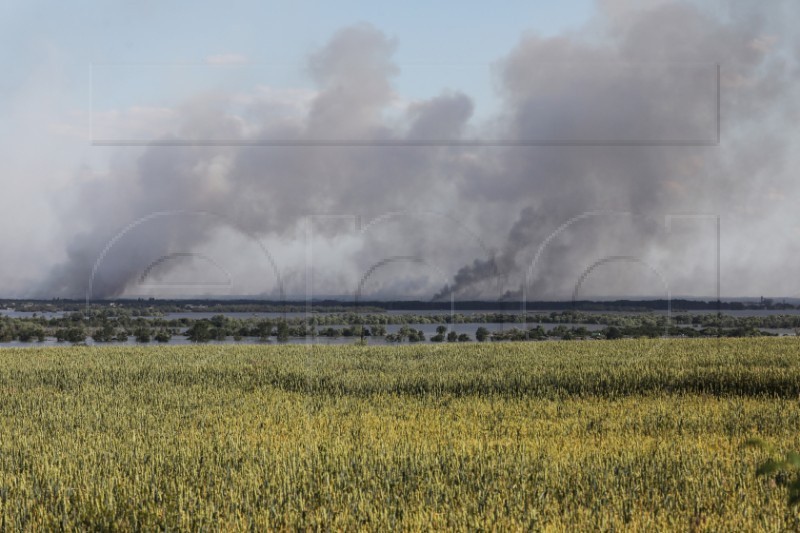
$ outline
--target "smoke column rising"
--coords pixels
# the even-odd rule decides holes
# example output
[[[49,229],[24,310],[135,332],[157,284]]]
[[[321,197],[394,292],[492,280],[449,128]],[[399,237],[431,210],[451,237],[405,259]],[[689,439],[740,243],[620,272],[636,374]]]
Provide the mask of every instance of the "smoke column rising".
[[[489,253],[465,246],[452,227],[421,217],[409,226],[366,234],[354,257],[336,257],[351,285],[372,265],[392,255],[420,255],[453,275],[449,282],[431,281],[428,294],[443,299],[453,291],[459,298],[517,296],[539,246],[568,219],[593,211],[635,212],[643,217],[608,216],[582,220],[550,243],[536,266],[535,295],[541,298],[567,298],[584,269],[602,256],[633,254],[664,265],[676,292],[707,297],[712,291],[697,262],[715,244],[692,228],[673,227],[667,235],[657,223],[670,213],[720,214],[725,229],[723,255],[726,285],[739,294],[798,290],[785,284],[787,265],[797,262],[800,225],[791,199],[799,191],[792,174],[797,137],[792,125],[797,118],[798,42],[786,24],[786,12],[798,14],[794,4],[776,2],[753,12],[741,3],[721,3],[713,7],[680,2],[657,2],[634,8],[622,2],[600,2],[597,16],[585,33],[545,38],[529,34],[493,66],[502,104],[499,114],[486,122],[473,121],[474,104],[468,95],[453,88],[405,107],[399,119],[390,113],[401,99],[392,86],[401,66],[392,61],[397,42],[369,24],[343,28],[307,61],[316,89],[300,114],[275,121],[272,111],[282,103],[256,99],[237,117],[227,110],[234,95],[199,95],[178,108],[179,129],[172,133],[183,139],[262,139],[395,141],[490,139],[547,141],[534,146],[211,146],[120,148],[106,176],[86,183],[73,200],[58,207],[69,219],[66,263],[56,266],[37,292],[43,296],[83,296],[95,261],[111,237],[134,220],[158,211],[202,211],[222,214],[246,232],[270,242],[296,239],[308,214],[357,213],[366,220],[391,212],[407,210],[445,212],[492,244]],[[215,228],[185,220],[169,226],[138,227],[103,265],[93,296],[110,297],[124,295],[153,260],[213,242]],[[720,145],[658,142],[677,139],[706,141],[716,137],[716,65],[720,65]],[[683,95],[680,109],[651,96],[666,88]],[[609,274],[608,287],[616,291],[649,290]],[[343,291],[335,284],[321,289],[330,294]],[[300,268],[277,259],[283,269]],[[287,292],[301,293],[300,283]]]

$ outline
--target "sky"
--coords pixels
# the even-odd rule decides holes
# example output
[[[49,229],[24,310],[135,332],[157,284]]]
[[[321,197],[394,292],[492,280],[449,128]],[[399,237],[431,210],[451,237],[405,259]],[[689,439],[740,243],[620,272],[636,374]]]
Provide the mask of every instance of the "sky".
[[[497,6],[474,2],[183,2],[9,1],[0,6],[0,156],[0,240],[4,249],[0,273],[0,296],[66,297],[140,295],[352,295],[355,291],[386,298],[551,298],[627,296],[717,296],[795,296],[800,294],[791,266],[799,259],[800,223],[794,209],[796,136],[791,127],[796,93],[798,41],[788,22],[798,9],[789,1],[755,7],[736,1],[613,0],[554,2],[505,2]],[[511,140],[528,146],[501,146]]]
[[[250,1],[218,2],[112,2],[80,1],[67,4],[53,1],[12,2],[2,8],[2,27],[6,42],[13,45],[3,49],[3,64],[11,89],[37,75],[37,68],[59,74],[63,96],[76,107],[86,103],[89,64],[204,64],[210,57],[239,57],[255,64],[301,66],[310,52],[323,45],[329,36],[342,27],[361,22],[369,22],[397,39],[396,61],[401,64],[437,63],[452,64],[464,63],[489,64],[505,53],[524,32],[534,31],[543,35],[550,35],[582,25],[591,14],[591,2],[575,1],[539,6],[529,2],[508,2],[488,10],[478,3],[466,3],[453,10],[453,4],[413,2],[402,5],[361,1],[331,2],[298,1],[281,3]],[[415,90],[426,85],[425,78],[410,76],[399,88]]]

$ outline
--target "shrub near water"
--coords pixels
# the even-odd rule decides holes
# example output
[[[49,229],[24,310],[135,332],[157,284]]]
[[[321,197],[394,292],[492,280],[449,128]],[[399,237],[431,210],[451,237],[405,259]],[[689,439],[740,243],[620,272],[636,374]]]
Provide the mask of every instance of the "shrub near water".
[[[800,528],[796,510],[786,507],[781,488],[753,475],[761,456],[741,444],[754,436],[788,449],[800,448],[800,362],[797,339],[743,339],[485,344],[393,347],[220,346],[8,349],[0,351],[0,510],[3,529],[37,531],[45,529],[167,530],[362,529],[375,530],[486,529],[783,530]]]

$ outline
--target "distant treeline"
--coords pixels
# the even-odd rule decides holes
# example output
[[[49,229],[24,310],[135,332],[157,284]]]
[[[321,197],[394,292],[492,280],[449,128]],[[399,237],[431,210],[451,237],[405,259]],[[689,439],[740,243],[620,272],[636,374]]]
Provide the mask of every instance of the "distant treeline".
[[[162,327],[188,327],[200,320],[219,322],[249,324],[265,321],[277,322],[284,321],[290,325],[324,326],[329,325],[385,325],[485,323],[496,324],[570,324],[607,325],[622,327],[666,327],[671,325],[701,327],[719,327],[726,328],[747,327],[789,329],[800,328],[800,314],[781,314],[738,316],[715,313],[674,313],[666,314],[649,312],[607,313],[570,310],[543,313],[530,311],[524,315],[518,312],[436,313],[432,312],[420,314],[413,313],[391,314],[380,312],[356,312],[352,311],[314,312],[297,316],[282,316],[278,312],[272,320],[257,316],[243,317],[233,317],[220,313],[208,319],[192,317],[191,312],[179,318],[167,318],[163,316],[143,316],[135,310],[120,308],[100,309],[85,309],[56,316],[34,313],[28,317],[0,317],[0,321],[16,320],[35,323],[49,327],[59,327],[79,323],[87,327],[100,327],[110,321],[119,326],[128,327],[146,324]]]
[[[357,338],[382,337],[391,342],[426,341],[424,333],[413,326],[437,325],[437,333],[426,340],[460,342],[472,340],[470,335],[453,331],[448,325],[469,323],[486,324],[510,324],[514,326],[502,331],[489,332],[485,327],[477,327],[474,340],[524,340],[567,339],[680,336],[688,337],[717,336],[748,336],[769,335],[763,328],[800,330],[800,315],[780,315],[739,317],[715,314],[679,314],[672,316],[650,313],[611,314],[591,313],[573,310],[547,313],[493,313],[461,314],[439,313],[430,314],[342,313],[314,314],[307,316],[269,319],[256,317],[239,318],[219,314],[207,319],[185,317],[173,319],[137,316],[135,310],[120,308],[75,311],[59,317],[32,316],[28,317],[0,317],[0,342],[19,341],[25,342],[42,341],[49,337],[62,341],[80,343],[90,337],[96,342],[124,342],[134,336],[138,342],[167,342],[174,336],[182,336],[193,342],[231,339],[236,340],[250,339],[286,341],[291,338],[318,337],[352,337]],[[387,333],[387,325],[401,325],[397,332]],[[606,326],[598,331],[589,331],[588,325]],[[556,324],[555,328],[546,331],[542,324]]]
[[[222,300],[196,299],[164,300],[150,298],[146,299],[122,299],[89,301],[69,299],[36,300],[24,299],[0,299],[0,308],[31,312],[66,312],[115,308],[130,309],[134,315],[147,316],[178,312],[210,312],[214,313],[247,312],[266,312],[285,313],[304,312],[310,309],[314,312],[341,312],[352,311],[376,313],[386,311],[451,311],[450,301],[356,301],[341,300],[285,301],[242,299]],[[526,311],[546,310],[551,311],[619,311],[632,312],[665,311],[670,309],[674,312],[708,310],[730,311],[735,310],[785,310],[800,309],[800,305],[769,299],[762,299],[758,302],[675,299],[671,300],[656,299],[652,300],[576,301],[541,301],[524,303]],[[457,301],[454,305],[456,311],[493,311],[522,312],[523,306],[521,301]]]

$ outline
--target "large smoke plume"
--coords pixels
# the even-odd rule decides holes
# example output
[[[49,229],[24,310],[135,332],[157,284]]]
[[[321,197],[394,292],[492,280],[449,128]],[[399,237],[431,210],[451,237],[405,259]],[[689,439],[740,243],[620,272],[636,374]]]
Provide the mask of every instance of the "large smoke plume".
[[[800,256],[790,236],[799,226],[790,198],[799,191],[790,170],[797,136],[790,128],[797,116],[798,45],[784,24],[792,3],[758,6],[759,14],[732,2],[709,7],[677,2],[649,3],[647,7],[629,8],[605,1],[586,32],[549,38],[528,35],[494,66],[502,107],[492,120],[475,121],[473,100],[455,88],[405,107],[400,118],[389,113],[402,98],[391,85],[401,66],[392,60],[396,42],[367,24],[343,29],[309,59],[308,69],[317,87],[300,115],[276,115],[277,102],[257,99],[244,110],[245,122],[229,114],[225,95],[200,96],[178,110],[180,139],[295,139],[296,146],[157,146],[119,149],[107,175],[87,182],[65,209],[71,234],[67,261],[55,269],[40,291],[42,295],[83,296],[97,257],[118,231],[149,213],[168,211],[221,213],[244,231],[266,241],[295,240],[306,214],[357,213],[367,221],[390,212],[444,213],[459,221],[459,229],[442,217],[412,216],[410,222],[364,234],[346,268],[353,271],[346,281],[317,289],[329,294],[346,292],[369,267],[390,256],[421,257],[444,270],[451,279],[430,278],[429,297],[517,297],[529,271],[528,296],[564,298],[573,292],[575,281],[600,257],[635,255],[664,269],[675,293],[710,296],[714,287],[707,261],[717,244],[699,216],[684,224],[660,225],[670,214],[720,215],[723,221],[723,267],[730,292],[798,290],[772,284],[784,266]],[[139,226],[106,258],[92,290],[95,298],[123,295],[155,260],[207,244],[217,230],[191,217],[176,218],[168,228]],[[426,140],[530,140],[525,146],[484,143],[462,146],[425,146]],[[679,110],[649,97],[668,86],[687,96]],[[610,292],[649,291],[613,274],[605,285]],[[490,245],[463,244],[467,227]],[[714,144],[717,133],[717,64],[719,68],[720,144]],[[551,239],[553,233],[573,216],[576,222]],[[324,224],[318,230],[332,238],[336,231]],[[360,140],[365,146],[326,141]],[[303,291],[300,282],[287,292]]]

